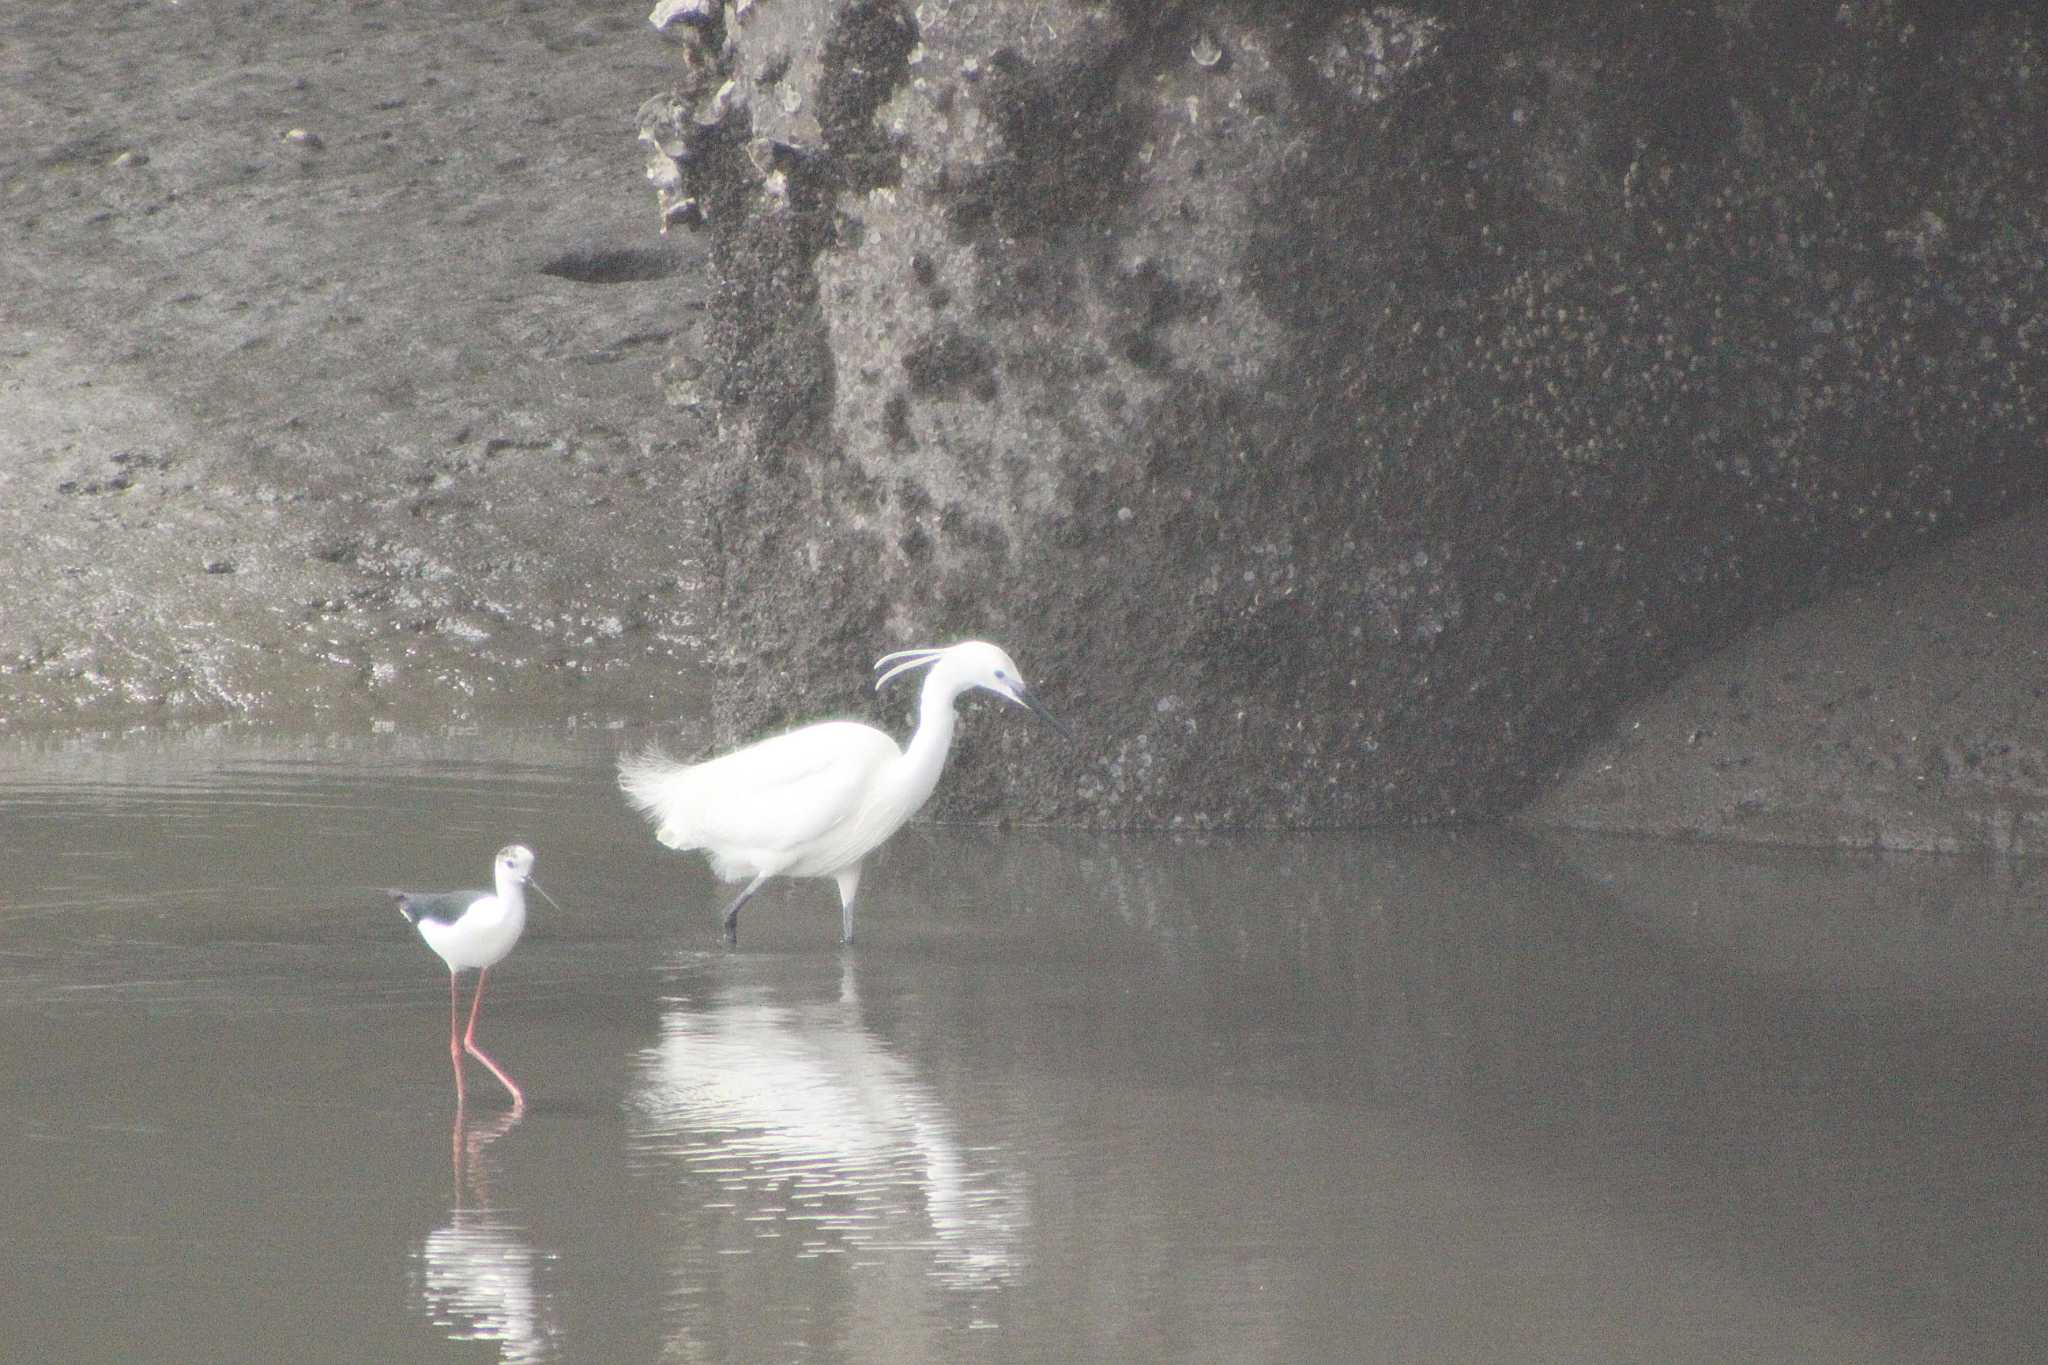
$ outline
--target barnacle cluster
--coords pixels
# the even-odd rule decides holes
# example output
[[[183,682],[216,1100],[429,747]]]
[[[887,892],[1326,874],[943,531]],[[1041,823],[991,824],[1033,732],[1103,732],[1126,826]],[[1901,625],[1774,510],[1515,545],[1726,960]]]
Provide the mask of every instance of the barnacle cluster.
[[[748,0],[662,0],[648,16],[653,28],[674,40],[681,72],[675,89],[647,100],[639,110],[640,139],[647,158],[646,175],[656,188],[662,233],[678,222],[693,227],[701,225],[704,216],[699,199],[691,192],[683,170],[731,113],[737,83],[727,75],[741,15],[752,3]]]

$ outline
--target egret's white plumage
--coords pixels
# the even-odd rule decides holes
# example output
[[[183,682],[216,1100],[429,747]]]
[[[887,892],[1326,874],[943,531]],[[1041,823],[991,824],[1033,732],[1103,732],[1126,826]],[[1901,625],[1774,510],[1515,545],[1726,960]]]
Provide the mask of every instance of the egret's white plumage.
[[[450,1045],[459,1105],[465,1096],[462,1057],[465,1051],[482,1061],[511,1094],[517,1107],[523,1108],[523,1094],[509,1076],[475,1043],[474,1035],[488,970],[508,955],[522,934],[526,923],[525,887],[530,884],[553,904],[553,900],[531,877],[536,855],[524,845],[512,844],[500,849],[494,857],[494,889],[445,892],[387,891],[401,913],[450,969]],[[472,969],[479,973],[466,1033],[460,1032],[459,972]]]
[[[904,672],[928,666],[919,704],[919,722],[907,749],[877,728],[853,721],[830,721],[806,726],[697,764],[676,764],[654,749],[620,760],[619,784],[630,801],[650,818],[662,843],[677,850],[703,850],[721,880],[748,882],[725,916],[726,937],[734,940],[739,909],[771,876],[834,877],[842,904],[842,938],[852,942],[855,903],[864,860],[928,800],[945,765],[955,726],[954,700],[978,686],[1051,720],[1003,649],[973,640],[947,648],[898,651],[877,661],[877,689]]]

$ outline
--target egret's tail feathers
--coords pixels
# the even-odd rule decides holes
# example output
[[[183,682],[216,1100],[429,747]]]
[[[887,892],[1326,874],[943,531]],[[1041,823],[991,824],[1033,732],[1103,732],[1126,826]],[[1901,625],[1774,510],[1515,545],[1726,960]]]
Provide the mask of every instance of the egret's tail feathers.
[[[653,793],[661,778],[679,767],[658,745],[650,744],[637,753],[621,755],[618,761],[618,785],[631,803],[644,811],[650,809],[655,797]]]
[[[693,832],[686,826],[693,766],[674,762],[658,746],[650,745],[638,753],[621,756],[618,767],[618,784],[628,801],[654,824],[657,840],[671,848],[686,849],[697,847]]]
[[[924,647],[892,652],[877,660],[873,668],[885,671],[876,679],[875,686],[877,691],[894,678],[902,674],[933,663],[947,652],[943,649]]]

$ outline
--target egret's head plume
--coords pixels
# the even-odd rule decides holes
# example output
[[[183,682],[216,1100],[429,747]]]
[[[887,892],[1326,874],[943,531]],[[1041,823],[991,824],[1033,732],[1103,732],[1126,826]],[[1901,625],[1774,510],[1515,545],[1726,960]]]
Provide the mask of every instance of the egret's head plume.
[[[878,689],[899,674],[921,667],[939,665],[933,677],[943,677],[946,701],[971,688],[982,688],[1036,713],[1064,735],[1068,731],[1039,703],[1008,654],[999,647],[985,641],[967,640],[942,649],[924,648],[899,651],[886,655],[874,665],[883,671],[875,684]]]
[[[877,691],[894,678],[905,673],[934,663],[946,653],[945,649],[923,647],[892,652],[877,660],[873,668],[883,670],[874,685]]]

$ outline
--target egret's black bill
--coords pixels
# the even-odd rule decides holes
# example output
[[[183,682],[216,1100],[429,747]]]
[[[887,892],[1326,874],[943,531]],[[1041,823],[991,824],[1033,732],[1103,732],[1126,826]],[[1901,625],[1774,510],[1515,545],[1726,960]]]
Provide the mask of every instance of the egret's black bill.
[[[1035,696],[1028,688],[1018,687],[1016,701],[1048,724],[1065,739],[1071,740],[1073,736],[1069,729],[1052,714]]]

